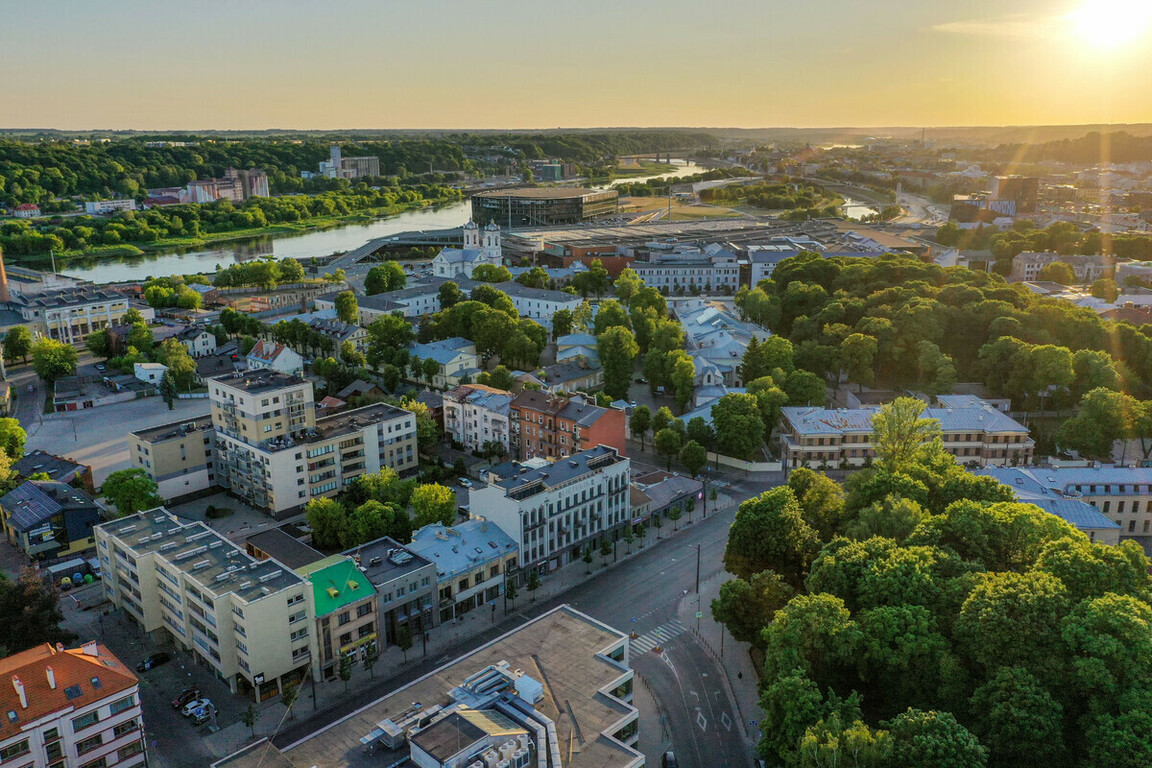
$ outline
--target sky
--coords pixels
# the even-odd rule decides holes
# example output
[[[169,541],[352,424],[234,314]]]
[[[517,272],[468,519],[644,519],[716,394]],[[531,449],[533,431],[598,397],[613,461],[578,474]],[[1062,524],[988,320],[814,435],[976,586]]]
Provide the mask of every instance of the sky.
[[[100,0],[0,0],[0,127],[78,129],[457,129],[633,126],[771,127],[1023,125],[1152,122],[1152,0],[500,0]]]

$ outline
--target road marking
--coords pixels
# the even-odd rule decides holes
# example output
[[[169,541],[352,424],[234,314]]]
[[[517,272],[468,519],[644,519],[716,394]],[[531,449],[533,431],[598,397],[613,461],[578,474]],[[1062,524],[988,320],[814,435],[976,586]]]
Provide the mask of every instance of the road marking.
[[[673,619],[630,641],[633,652],[645,653],[684,633],[687,629],[679,619]]]
[[[721,718],[721,722],[724,726],[730,733],[732,725],[732,722],[727,713],[722,711]]]
[[[702,712],[698,712],[696,720],[697,725],[701,728],[702,731],[706,732],[707,728],[707,721]]]

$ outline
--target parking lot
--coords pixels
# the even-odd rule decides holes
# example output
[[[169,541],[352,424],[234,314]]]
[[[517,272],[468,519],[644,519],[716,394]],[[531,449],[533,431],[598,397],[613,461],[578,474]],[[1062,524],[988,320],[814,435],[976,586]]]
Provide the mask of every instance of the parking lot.
[[[45,415],[39,423],[24,425],[28,433],[27,450],[40,449],[92,466],[95,484],[99,486],[110,472],[130,468],[128,432],[205,415],[210,412],[209,400],[203,399],[174,401],[174,410],[169,410],[161,397],[151,397],[126,402],[69,412]]]

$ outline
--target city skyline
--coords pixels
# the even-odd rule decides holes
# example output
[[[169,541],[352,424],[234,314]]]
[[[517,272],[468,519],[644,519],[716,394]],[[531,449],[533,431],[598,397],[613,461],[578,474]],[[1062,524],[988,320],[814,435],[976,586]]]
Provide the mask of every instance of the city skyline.
[[[0,61],[9,76],[0,83],[3,128],[114,129],[521,129],[621,126],[805,127],[1014,125],[1152,122],[1152,106],[1135,98],[1152,63],[1152,9],[1137,0],[1022,0],[1007,13],[1001,4],[980,0],[959,6],[936,0],[860,4],[829,0],[819,9],[792,3],[734,0],[713,4],[641,0],[620,7],[596,0],[576,5],[495,0],[481,4],[450,0],[404,5],[345,0],[322,7],[293,0],[174,7],[129,0],[117,0],[95,7],[48,1],[7,12]]]

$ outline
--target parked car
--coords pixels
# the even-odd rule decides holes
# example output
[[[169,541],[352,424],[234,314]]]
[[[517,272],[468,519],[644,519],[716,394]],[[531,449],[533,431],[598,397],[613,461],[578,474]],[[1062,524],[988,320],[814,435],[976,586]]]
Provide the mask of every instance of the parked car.
[[[661,768],[678,768],[678,763],[673,751],[669,750],[663,753],[661,764]]]
[[[472,488],[472,482],[467,478],[460,478],[459,481],[460,486],[467,488]]]
[[[647,383],[647,379],[642,377],[639,377],[635,379],[635,383],[638,384],[645,384]]]
[[[210,720],[215,709],[213,705],[207,705],[197,710],[190,715],[190,720],[193,726],[200,726],[206,723]]]
[[[136,671],[141,672],[145,672],[154,668],[171,660],[170,654],[163,652],[159,652],[149,656],[136,665]]]
[[[103,372],[107,370],[107,366],[104,364],[100,363],[96,363],[94,367],[98,371]]]
[[[200,696],[200,689],[196,686],[191,686],[182,691],[172,700],[171,704],[173,709],[180,709]]]
[[[211,705],[213,703],[207,698],[197,698],[186,704],[184,706],[181,710],[181,714],[186,717],[190,716],[196,711]]]

